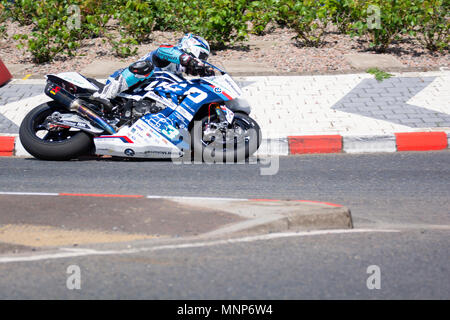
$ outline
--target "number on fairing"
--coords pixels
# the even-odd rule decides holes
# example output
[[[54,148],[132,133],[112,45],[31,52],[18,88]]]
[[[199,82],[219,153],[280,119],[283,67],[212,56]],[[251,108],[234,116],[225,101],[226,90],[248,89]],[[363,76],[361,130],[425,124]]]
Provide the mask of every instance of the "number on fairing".
[[[197,104],[204,100],[209,95],[203,91],[195,87],[193,87],[187,91],[186,94],[187,94],[189,99],[195,103]]]

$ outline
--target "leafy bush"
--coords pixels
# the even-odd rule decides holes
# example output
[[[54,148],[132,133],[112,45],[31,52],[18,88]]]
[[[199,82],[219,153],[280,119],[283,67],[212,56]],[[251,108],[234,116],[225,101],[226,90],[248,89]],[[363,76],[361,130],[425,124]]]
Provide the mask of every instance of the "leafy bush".
[[[31,33],[27,34],[18,34],[13,37],[21,42],[19,47],[26,47],[29,52],[33,55],[33,60],[37,63],[42,63],[52,61],[58,54],[74,55],[76,50],[80,45],[80,41],[85,38],[94,37],[104,35],[112,46],[115,53],[122,58],[136,53],[137,49],[131,47],[137,43],[133,36],[124,35],[118,40],[105,32],[105,25],[111,19],[113,10],[112,2],[99,0],[95,1],[91,0],[47,0],[39,2],[35,1],[31,3],[18,3],[16,7],[11,9],[17,12],[24,12],[25,10],[19,8],[22,4],[26,6],[26,11],[32,18],[30,23],[33,27]],[[71,10],[73,6],[77,6],[75,10]],[[78,19],[78,23],[72,23]],[[14,15],[11,15],[14,20]]]
[[[32,19],[33,31],[29,34],[16,34],[14,38],[20,40],[22,46],[26,46],[33,56],[36,63],[41,63],[50,61],[59,53],[64,52],[69,55],[73,55],[74,51],[79,45],[75,39],[78,37],[78,30],[69,28],[65,23],[69,17],[67,10],[68,5],[67,1],[48,1],[33,2],[33,7],[28,8],[32,14]]]
[[[4,38],[5,40],[7,37],[6,25],[3,25],[3,23],[7,20],[7,16],[6,11],[4,6],[0,1],[0,39]]]
[[[371,47],[378,51],[385,51],[394,40],[406,34],[414,36],[423,46],[432,51],[448,49],[449,39],[449,24],[450,0],[444,0],[255,0],[68,0],[0,0],[0,37],[6,37],[6,22],[15,21],[23,25],[31,25],[32,31],[28,34],[21,34],[14,36],[33,56],[35,61],[40,63],[50,61],[58,54],[74,55],[82,39],[102,37],[112,45],[114,51],[118,56],[125,57],[136,53],[135,45],[149,40],[153,30],[166,30],[196,33],[206,38],[214,48],[222,48],[227,45],[246,40],[249,32],[260,34],[267,32],[267,26],[272,23],[293,29],[304,46],[321,46],[328,25],[335,24],[340,32],[367,37]],[[71,25],[72,21],[79,22],[78,26]]]
[[[138,49],[134,46],[138,45],[138,43],[135,39],[131,37],[126,37],[125,33],[121,33],[121,38],[118,40],[114,39],[116,38],[110,34],[107,34],[106,37],[113,49],[115,54],[120,57],[125,58],[136,54]]]
[[[252,26],[251,32],[255,34],[262,35],[265,31],[268,24],[272,22],[276,21],[277,16],[278,0],[259,0],[257,1],[252,1],[249,5],[248,11],[246,15],[248,20],[251,22]]]
[[[82,0],[80,1],[75,1],[75,5],[79,5],[80,9],[81,21],[81,26],[80,33],[82,37],[87,38],[93,38],[98,37],[104,35],[105,31],[105,27],[112,17],[114,12],[113,0]]]
[[[119,20],[121,25],[125,30],[129,37],[135,39],[139,43],[141,43],[149,40],[149,37],[153,29],[153,22],[152,10],[150,6],[148,1],[142,0],[127,0],[124,4],[119,1],[115,11],[116,11],[115,18]]]
[[[178,6],[177,3],[184,2],[177,0],[150,0],[149,4],[151,9],[152,15],[154,22],[154,30],[163,30],[161,31],[170,30],[177,30],[177,11]]]
[[[184,32],[190,32],[202,35],[206,39],[210,42],[212,46],[218,48],[223,47],[229,43],[233,43],[245,40],[248,34],[247,21],[245,14],[247,7],[247,0],[214,0],[210,1],[204,0],[192,0],[190,1],[173,1],[177,6],[175,11],[176,13],[177,27]]]
[[[7,39],[7,35],[6,26],[0,26],[0,39]]]
[[[430,51],[435,51],[449,49],[450,35],[449,31],[450,29],[450,19],[449,15],[450,11],[450,1],[446,0],[426,0],[412,8],[416,11],[416,26],[414,29],[417,39]]]
[[[419,1],[413,0],[368,0],[354,7],[360,20],[353,24],[355,33],[361,36],[368,36],[371,47],[380,52],[384,52],[395,38],[410,31],[416,20],[415,13],[411,8]]]
[[[35,14],[35,1],[31,0],[13,0],[15,1],[7,0],[2,0],[0,2],[5,9],[5,13],[10,17],[16,21],[17,21],[22,25],[30,25]]]
[[[280,1],[280,6],[278,9],[278,19],[285,21],[287,26],[293,29],[297,34],[297,38],[301,40],[305,46],[318,47],[322,41],[322,37],[324,34],[329,21],[330,14],[327,0],[305,0],[301,1],[289,0]]]
[[[357,6],[359,1],[355,0],[329,0],[327,4],[329,9],[330,17],[331,22],[336,25],[336,26],[341,33],[348,33],[352,24],[358,19],[357,12],[358,14]]]

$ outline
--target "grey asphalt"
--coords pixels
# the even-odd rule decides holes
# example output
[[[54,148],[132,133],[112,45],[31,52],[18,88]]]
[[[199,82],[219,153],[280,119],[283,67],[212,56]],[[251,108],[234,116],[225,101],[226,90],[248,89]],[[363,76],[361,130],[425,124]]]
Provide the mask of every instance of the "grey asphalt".
[[[129,161],[95,160],[63,162],[46,162],[28,159],[4,158],[0,160],[0,191],[75,192],[201,196],[301,199],[336,202],[347,206],[352,210],[356,230],[363,227],[396,229],[401,232],[383,233],[376,232],[285,238],[193,248],[182,248],[126,254],[119,254],[0,264],[0,298],[102,299],[106,298],[137,299],[450,299],[449,269],[450,245],[450,153],[446,151],[421,153],[415,152],[388,154],[354,155],[345,154],[317,155],[280,158],[280,171],[275,176],[260,176],[261,165],[178,165],[165,161]],[[66,286],[68,265],[78,265],[81,271],[82,281],[80,290],[68,290]],[[381,271],[381,289],[369,290],[366,285],[368,276],[367,267],[377,264]]]
[[[317,236],[282,239],[208,247],[166,250],[126,255],[95,256],[23,263],[0,264],[0,299],[244,299],[441,299],[450,299],[449,266],[450,243],[448,232],[410,231],[396,234],[375,233]],[[67,268],[73,264],[80,268],[81,286],[80,290],[67,290],[66,283],[68,277]],[[369,290],[366,283],[370,275],[366,269],[373,264],[380,268],[380,289]]]
[[[450,151],[365,154],[354,155],[346,154],[312,155],[293,157],[281,157],[277,174],[269,176],[260,175],[261,168],[266,168],[268,164],[187,164],[183,165],[175,164],[170,161],[131,161],[95,160],[60,162],[50,162],[31,159],[7,158],[0,159],[0,191],[60,192],[190,196],[293,199],[324,201],[337,203],[349,207],[357,225],[362,225],[374,223],[450,224]]]

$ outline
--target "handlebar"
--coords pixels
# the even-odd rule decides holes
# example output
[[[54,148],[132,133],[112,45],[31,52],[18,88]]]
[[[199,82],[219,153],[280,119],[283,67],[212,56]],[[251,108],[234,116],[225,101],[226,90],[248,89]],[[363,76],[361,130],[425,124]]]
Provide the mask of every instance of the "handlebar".
[[[221,69],[210,63],[206,61],[201,60],[202,62],[203,63],[210,66],[211,67],[219,71],[222,75],[227,74],[227,72]]]

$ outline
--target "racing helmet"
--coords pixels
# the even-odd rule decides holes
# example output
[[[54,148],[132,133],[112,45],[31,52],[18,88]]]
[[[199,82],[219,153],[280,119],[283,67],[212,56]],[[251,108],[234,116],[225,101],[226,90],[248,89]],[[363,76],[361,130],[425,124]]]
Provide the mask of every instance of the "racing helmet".
[[[210,52],[210,47],[207,41],[202,37],[188,33],[181,38],[178,44],[178,47],[185,52],[192,55],[197,58],[205,61],[208,59]]]

